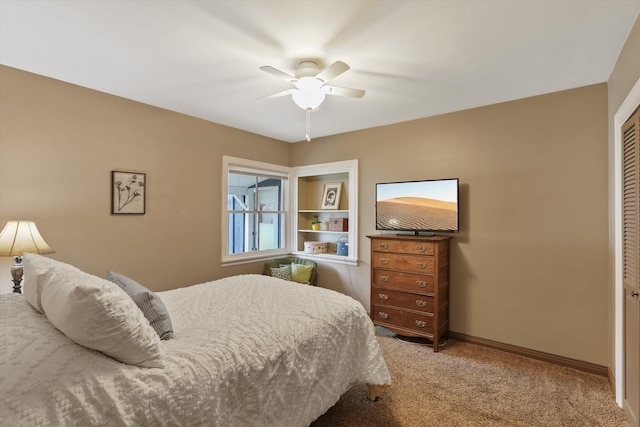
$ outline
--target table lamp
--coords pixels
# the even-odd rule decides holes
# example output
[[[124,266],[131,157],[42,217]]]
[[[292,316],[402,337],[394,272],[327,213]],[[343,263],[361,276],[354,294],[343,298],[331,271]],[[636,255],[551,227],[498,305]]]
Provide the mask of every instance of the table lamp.
[[[13,256],[15,261],[11,271],[14,285],[13,290],[14,293],[21,293],[21,283],[23,275],[22,255],[25,253],[48,254],[55,252],[45,241],[40,234],[34,222],[30,221],[9,221],[0,234],[0,256]]]

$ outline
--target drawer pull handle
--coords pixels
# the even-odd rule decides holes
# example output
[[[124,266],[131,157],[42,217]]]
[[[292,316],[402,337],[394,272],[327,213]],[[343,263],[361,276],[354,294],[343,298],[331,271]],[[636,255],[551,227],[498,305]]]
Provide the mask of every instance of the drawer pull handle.
[[[425,246],[419,245],[417,245],[416,248],[417,251],[424,251],[426,250]]]
[[[426,281],[417,280],[416,283],[417,286],[421,288],[425,288],[427,285]]]
[[[426,267],[426,263],[424,262],[416,262],[416,266],[421,269],[425,269]]]
[[[389,318],[388,317],[388,314],[384,312],[379,312],[378,314],[380,318],[385,319]]]
[[[382,275],[380,276],[379,277],[380,281],[383,282],[387,282],[389,281],[389,277],[388,276],[384,276]]]
[[[426,307],[427,303],[426,301],[422,300],[416,300],[416,304],[417,306],[422,308]]]
[[[389,260],[384,258],[380,258],[379,261],[381,264],[386,265],[389,263]]]
[[[389,298],[389,296],[385,294],[380,293],[379,295],[378,295],[380,299],[388,300]]]
[[[379,245],[378,245],[380,249],[388,249],[388,244],[384,243],[379,243]]]
[[[422,328],[426,327],[426,322],[421,320],[416,320],[415,322],[416,326]]]

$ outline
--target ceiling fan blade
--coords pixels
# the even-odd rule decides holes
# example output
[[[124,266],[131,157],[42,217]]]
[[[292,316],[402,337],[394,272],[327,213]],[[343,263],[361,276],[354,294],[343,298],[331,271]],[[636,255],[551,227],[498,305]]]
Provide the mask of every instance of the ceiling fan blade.
[[[336,61],[331,65],[323,70],[318,74],[315,77],[325,83],[343,73],[351,68],[345,63],[340,61]]]
[[[288,81],[288,82],[293,83],[298,80],[293,76],[292,76],[273,67],[269,66],[261,66],[260,69],[276,77],[281,78]]]
[[[293,88],[284,91],[269,95],[263,96],[256,99],[260,100],[264,100],[271,99],[287,95],[294,93],[294,92],[298,90]]]
[[[328,95],[343,96],[357,98],[361,98],[365,95],[365,91],[360,89],[346,88],[332,86],[328,86],[324,85],[323,89]]]

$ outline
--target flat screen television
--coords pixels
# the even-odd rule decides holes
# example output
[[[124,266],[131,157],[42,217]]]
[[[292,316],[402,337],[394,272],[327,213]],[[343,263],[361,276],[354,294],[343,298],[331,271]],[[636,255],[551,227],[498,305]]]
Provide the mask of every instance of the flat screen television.
[[[407,231],[417,235],[422,232],[427,234],[459,231],[459,183],[457,178],[396,182],[376,183],[376,230],[389,231]]]

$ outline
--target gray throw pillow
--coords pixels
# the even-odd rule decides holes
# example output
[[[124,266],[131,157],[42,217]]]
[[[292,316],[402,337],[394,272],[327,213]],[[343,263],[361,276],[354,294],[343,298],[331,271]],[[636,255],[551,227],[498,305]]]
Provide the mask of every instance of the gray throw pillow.
[[[140,309],[155,331],[162,340],[167,340],[173,337],[173,329],[168,310],[158,295],[153,292],[134,280],[123,275],[112,271],[107,271],[107,279],[116,284],[126,292],[133,300]]]

